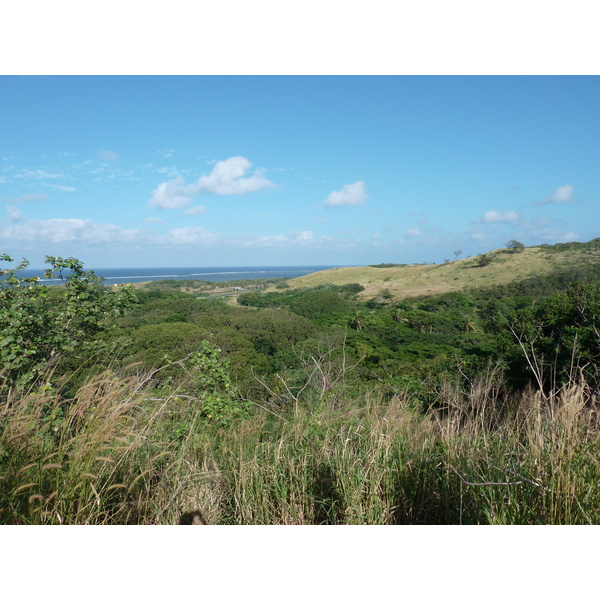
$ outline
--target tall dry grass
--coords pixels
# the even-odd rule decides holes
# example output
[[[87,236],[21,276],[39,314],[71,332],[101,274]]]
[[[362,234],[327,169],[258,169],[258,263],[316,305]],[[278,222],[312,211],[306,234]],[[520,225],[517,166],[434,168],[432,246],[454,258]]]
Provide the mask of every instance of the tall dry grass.
[[[164,391],[153,389],[149,377],[118,377],[108,372],[89,380],[72,399],[62,399],[58,390],[42,382],[27,391],[2,390],[5,400],[0,428],[0,522],[7,524],[172,524],[195,521],[216,524],[473,524],[600,523],[599,459],[600,439],[594,394],[584,381],[574,381],[546,396],[532,389],[511,393],[498,372],[491,371],[478,380],[439,388],[437,408],[424,415],[415,410],[413,399],[400,395],[386,401],[376,390],[359,400],[318,401],[294,405],[289,413],[256,407],[252,417],[220,429],[202,419],[197,404],[176,386]]]
[[[317,413],[306,411],[268,431],[260,420],[245,430],[226,431],[217,458],[227,496],[220,518],[233,523],[427,524],[462,523],[526,524],[549,523],[600,523],[599,460],[600,441],[595,412],[590,406],[592,392],[583,381],[559,389],[552,397],[545,397],[531,389],[512,395],[497,378],[490,375],[460,390],[457,386],[440,390],[440,409],[423,416],[412,410],[410,399],[399,397],[385,403],[374,393],[361,408],[349,406],[335,412]]]
[[[60,388],[41,381],[27,390],[3,389],[4,403],[0,428],[0,522],[6,524],[104,524],[169,523],[175,520],[172,496],[180,491],[187,476],[185,458],[186,438],[175,441],[156,435],[156,426],[173,421],[168,407],[177,401],[177,390],[158,398],[154,397],[147,378],[117,376],[108,371],[87,381],[72,398],[61,398]]]

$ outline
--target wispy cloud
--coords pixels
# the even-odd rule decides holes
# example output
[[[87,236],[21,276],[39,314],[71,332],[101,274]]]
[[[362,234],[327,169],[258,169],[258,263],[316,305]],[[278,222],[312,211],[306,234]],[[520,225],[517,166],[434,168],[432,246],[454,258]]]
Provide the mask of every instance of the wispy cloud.
[[[207,209],[203,206],[202,205],[198,205],[190,208],[186,210],[184,214],[189,215],[196,215],[205,214],[207,213]]]
[[[265,236],[256,235],[252,236],[247,236],[238,238],[237,243],[244,248],[270,248],[283,245],[290,242],[284,234],[275,234],[277,235]]]
[[[27,203],[40,203],[48,201],[48,196],[45,194],[25,194],[16,198],[12,198],[8,200],[12,203],[16,204]]]
[[[35,179],[39,180],[44,179],[61,179],[66,177],[64,174],[46,171],[42,169],[37,169],[25,168],[19,173],[14,178]]]
[[[156,168],[156,172],[161,175],[165,175],[168,177],[174,178],[181,177],[186,174],[187,170],[182,170],[176,167],[172,166],[167,167],[167,166]]]
[[[557,219],[546,216],[540,216],[527,220],[520,223],[520,227],[527,236],[533,239],[552,243],[574,241],[580,238],[580,235],[571,230],[567,230],[568,224],[562,219]]]
[[[120,159],[120,155],[116,152],[109,150],[102,150],[98,151],[97,155],[100,160],[107,161],[116,161]]]
[[[498,212],[500,211],[491,210],[486,212],[483,216],[475,219],[473,223],[512,223],[518,220],[519,216],[516,212],[512,211]]]
[[[297,243],[304,245],[312,244],[315,239],[315,234],[311,231],[306,230],[302,231],[295,232],[293,240]]]
[[[266,249],[276,247],[281,249],[288,248],[301,248],[306,250],[323,249],[331,246],[335,241],[331,236],[325,235],[317,236],[311,230],[294,231],[291,235],[280,234],[265,236],[238,236],[227,241],[230,246],[240,246],[245,248],[262,249]]]
[[[202,227],[192,226],[173,228],[163,233],[153,224],[164,224],[157,219],[146,219],[146,227],[138,229],[125,229],[115,224],[97,222],[87,219],[65,219],[59,218],[26,220],[15,205],[6,210],[10,219],[5,218],[0,231],[0,243],[9,243],[14,246],[26,244],[29,250],[34,247],[44,252],[54,252],[61,253],[62,249],[51,250],[52,246],[65,244],[68,252],[88,251],[91,246],[102,248],[107,251],[119,248],[119,252],[142,251],[150,252],[181,248],[214,250],[228,252],[234,249],[247,249],[258,250],[273,249],[284,251],[292,249],[311,251],[343,250],[361,241],[356,239],[348,241],[339,236],[317,235],[311,230],[298,230],[288,234],[276,233],[269,235],[229,235],[218,232],[209,231]]]
[[[72,168],[74,170],[81,169],[81,168],[90,166],[93,162],[94,161],[88,159],[83,161],[82,161],[73,165]]]
[[[9,216],[10,222],[14,223],[25,220],[25,218],[19,208],[13,205],[7,206],[7,212]]]
[[[65,192],[73,192],[77,189],[71,186],[64,186],[55,184],[43,183],[42,184],[43,186],[49,188]]]
[[[97,223],[86,219],[66,219],[55,218],[44,220],[32,219],[21,225],[14,225],[7,227],[0,231],[0,239],[32,242],[51,243],[73,242],[100,243],[119,241],[130,241],[137,236],[138,230],[124,230],[117,225]]]
[[[259,191],[279,186],[264,177],[263,171],[259,169],[250,175],[246,175],[252,164],[246,157],[236,156],[216,163],[210,174],[201,176],[195,184],[185,185],[182,177],[178,177],[169,181],[162,183],[153,191],[149,206],[165,209],[184,209],[188,207],[192,197],[204,194],[229,195],[240,195]]]
[[[354,206],[363,204],[368,197],[364,181],[358,181],[352,184],[345,184],[340,190],[331,192],[323,204],[328,207]]]
[[[558,188],[550,195],[544,199],[536,202],[535,205],[540,205],[562,203],[570,203],[575,201],[575,198],[573,196],[574,189],[572,185],[565,185]]]
[[[176,245],[191,245],[212,246],[219,242],[222,238],[220,234],[210,232],[201,227],[187,226],[189,227],[178,228],[171,230],[164,239],[165,243]]]

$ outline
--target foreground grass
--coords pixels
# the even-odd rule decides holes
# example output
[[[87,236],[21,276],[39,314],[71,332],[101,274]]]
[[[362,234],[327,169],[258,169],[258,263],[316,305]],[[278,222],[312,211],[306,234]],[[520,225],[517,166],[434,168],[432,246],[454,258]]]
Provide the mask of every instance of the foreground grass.
[[[43,381],[28,391],[3,390],[5,399],[0,432],[0,522],[4,524],[171,524],[193,522],[216,524],[554,524],[600,523],[600,492],[598,487],[600,438],[591,392],[583,382],[574,382],[547,397],[533,390],[510,395],[492,374],[462,389],[455,387],[440,389],[438,408],[424,415],[413,408],[413,399],[399,395],[385,401],[375,392],[356,401],[319,393],[290,414],[272,407],[256,407],[250,419],[219,428],[202,420],[194,400],[174,389],[163,392],[151,388],[147,376],[115,377],[108,372],[91,380],[68,402]]]

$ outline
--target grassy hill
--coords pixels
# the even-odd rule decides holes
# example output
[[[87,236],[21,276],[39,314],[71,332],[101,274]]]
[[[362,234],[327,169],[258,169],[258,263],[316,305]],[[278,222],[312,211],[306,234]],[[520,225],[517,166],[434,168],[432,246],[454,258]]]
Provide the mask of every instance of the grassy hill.
[[[529,247],[520,252],[515,252],[505,248],[492,251],[486,254],[446,263],[423,265],[418,264],[408,265],[350,267],[331,269],[289,280],[290,288],[310,287],[331,283],[337,285],[360,283],[365,289],[360,295],[362,299],[374,298],[384,290],[389,290],[394,299],[461,291],[475,287],[489,287],[556,273],[571,273],[580,270],[600,269],[600,237],[585,243],[570,243]],[[482,267],[482,256],[490,262]],[[278,291],[273,287],[267,291]]]

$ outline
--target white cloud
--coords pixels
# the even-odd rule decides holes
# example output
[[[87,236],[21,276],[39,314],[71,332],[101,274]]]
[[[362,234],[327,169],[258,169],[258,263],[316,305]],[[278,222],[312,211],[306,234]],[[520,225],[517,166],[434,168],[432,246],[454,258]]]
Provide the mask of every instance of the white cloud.
[[[513,211],[507,211],[503,213],[493,210],[491,210],[486,212],[483,216],[474,220],[474,222],[479,223],[509,223],[517,221],[519,219],[519,215]]]
[[[276,247],[282,248],[286,247],[294,247],[306,249],[310,247],[311,249],[324,248],[330,245],[335,240],[330,236],[326,235],[316,236],[313,231],[306,230],[301,231],[295,231],[292,235],[288,236],[280,234],[265,236],[240,236],[225,240],[229,247],[236,246],[247,248],[260,249]]]
[[[164,242],[177,245],[212,245],[218,242],[222,236],[208,231],[201,227],[188,226],[171,230],[164,239]]]
[[[90,220],[76,219],[63,219],[56,218],[45,220],[32,219],[22,225],[12,225],[0,231],[0,238],[8,240],[51,243],[72,242],[98,243],[124,241],[130,241],[137,236],[138,230],[126,231],[116,225],[97,223]]]
[[[350,206],[354,206],[363,204],[368,196],[367,195],[366,189],[364,181],[358,181],[352,184],[346,184],[338,191],[331,192],[323,204],[329,207]]]
[[[154,224],[160,224],[160,225],[164,224],[164,221],[162,219],[151,217],[149,217],[145,219],[144,220],[145,223]]]
[[[301,244],[310,244],[314,242],[315,238],[313,231],[301,231],[299,232],[295,232],[294,237],[294,241]]]
[[[544,199],[535,203],[538,205],[550,204],[559,203],[569,203],[575,200],[573,196],[574,189],[572,185],[565,185],[556,189],[551,195]]]
[[[162,183],[153,191],[153,195],[148,204],[149,206],[162,209],[186,209],[190,203],[190,192],[183,184],[183,178],[179,177],[178,178]]]
[[[67,192],[74,192],[76,188],[69,186],[63,186],[55,184],[44,183],[40,185],[42,185],[46,187],[60,191]]]
[[[189,215],[194,215],[205,214],[207,213],[207,209],[203,206],[202,205],[198,205],[190,208],[186,210],[184,214]]]
[[[417,228],[413,228],[415,229],[410,229],[406,231],[406,236],[411,237],[418,237],[423,235],[421,231]]]
[[[276,187],[274,183],[264,177],[261,170],[258,170],[248,177],[244,177],[245,173],[249,170],[252,164],[247,158],[240,156],[236,156],[216,163],[210,174],[205,176],[200,177],[197,183],[190,186],[194,194],[211,193],[221,195],[243,194],[260,191],[264,189]]]
[[[161,167],[155,169],[158,174],[162,175],[166,175],[167,177],[174,178],[181,177],[189,171],[188,169],[183,170],[176,167],[170,166],[172,167]]]
[[[48,201],[48,196],[45,194],[26,194],[10,200],[10,201],[16,204],[23,203],[39,203]]]
[[[9,216],[10,221],[13,223],[20,222],[18,221],[23,221],[25,218],[21,211],[15,206],[11,205],[7,207],[7,212]]]
[[[528,225],[527,232],[530,237],[552,243],[567,242],[574,241],[580,238],[579,234],[572,231],[566,232],[560,228],[564,224],[560,221],[550,221],[538,220],[537,219],[531,221]]]
[[[217,162],[210,174],[200,177],[196,183],[186,186],[182,177],[178,177],[169,181],[161,183],[153,192],[148,206],[165,209],[185,209],[189,206],[191,198],[198,195],[209,193],[220,195],[238,195],[255,192],[278,186],[264,177],[261,170],[255,171],[252,175],[243,177],[250,168],[252,163],[245,157],[238,156]]]
[[[83,161],[72,166],[74,167],[71,168],[75,169],[79,169],[83,167],[91,165],[93,161],[91,160],[86,160],[84,161]]]
[[[65,178],[65,175],[58,173],[53,173],[39,169],[34,169],[24,168],[20,174],[15,175],[16,178],[22,178],[45,179],[58,179]]]
[[[179,246],[184,245],[211,246],[225,239],[221,234],[209,232],[201,227],[187,227],[172,229],[165,235],[159,236],[151,230],[145,229],[126,230],[117,225],[100,223],[89,220],[79,219],[66,219],[55,218],[44,220],[33,219],[21,224],[13,224],[0,229],[0,240],[16,242],[35,242],[44,245],[59,243],[81,243],[85,245],[94,244],[147,244],[153,247],[162,247],[172,245]],[[17,213],[12,215],[18,217]]]
[[[270,248],[274,246],[281,246],[289,241],[285,235],[281,234],[269,236],[255,236],[238,238],[237,243],[240,247],[261,248]]]
[[[578,234],[574,232],[566,232],[568,233],[560,234],[558,237],[559,240],[563,242],[568,242],[577,240],[580,238],[579,234]]]
[[[88,252],[91,247],[98,247],[108,252],[118,252],[124,255],[136,251],[145,252],[149,255],[153,252],[179,248],[191,251],[206,249],[211,251],[226,252],[236,249],[243,251],[247,249],[283,251],[294,249],[306,251],[325,251],[336,250],[343,251],[349,246],[347,241],[324,235],[317,235],[309,230],[299,230],[289,234],[277,233],[266,235],[240,235],[232,236],[206,230],[202,227],[190,226],[170,229],[163,233],[155,224],[164,225],[158,218],[146,219],[144,228],[126,230],[115,224],[95,222],[91,220],[75,218],[70,219],[54,218],[44,220],[38,219],[25,220],[15,205],[7,209],[12,222],[7,217],[0,223],[0,246],[27,246],[29,251],[34,247],[44,252],[60,254],[64,251],[77,256],[81,251]],[[52,249],[54,244],[64,247]]]
[[[97,154],[97,155],[100,160],[111,161],[116,161],[120,159],[120,155],[117,153],[113,151],[107,150],[100,150]]]

